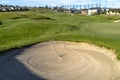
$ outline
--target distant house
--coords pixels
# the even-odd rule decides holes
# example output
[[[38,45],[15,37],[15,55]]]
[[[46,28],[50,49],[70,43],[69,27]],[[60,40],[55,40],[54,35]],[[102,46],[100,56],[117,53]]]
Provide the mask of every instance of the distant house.
[[[64,12],[70,14],[71,12],[71,10],[69,9],[65,9]]]
[[[88,9],[88,15],[92,15],[96,14],[97,15],[101,14],[101,8],[99,7],[95,8],[92,8]]]
[[[9,11],[15,11],[15,10],[14,6],[9,6]]]
[[[2,7],[0,7],[0,13],[2,11]]]
[[[120,15],[120,9],[118,7],[117,9],[113,8],[111,9],[110,9],[105,13],[108,15]]]
[[[63,13],[64,12],[68,14],[81,14],[81,11],[80,10],[70,9],[64,9]]]
[[[81,10],[74,10],[73,13],[76,14],[81,14]]]
[[[84,9],[81,10],[81,14],[84,15],[92,15],[97,14],[97,15],[101,13],[101,8],[99,7],[96,8]]]
[[[88,9],[82,9],[81,12],[82,15],[88,15]]]
[[[2,7],[1,10],[2,12],[6,12],[8,10],[4,7]]]
[[[30,8],[26,6],[22,7],[18,6],[6,5],[4,5],[0,4],[0,12],[5,12],[18,11],[28,11]]]

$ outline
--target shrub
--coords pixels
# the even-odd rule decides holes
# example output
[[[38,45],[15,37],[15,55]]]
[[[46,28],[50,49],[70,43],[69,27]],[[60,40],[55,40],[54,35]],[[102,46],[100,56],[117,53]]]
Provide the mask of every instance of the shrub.
[[[2,22],[0,20],[0,25],[2,25]]]

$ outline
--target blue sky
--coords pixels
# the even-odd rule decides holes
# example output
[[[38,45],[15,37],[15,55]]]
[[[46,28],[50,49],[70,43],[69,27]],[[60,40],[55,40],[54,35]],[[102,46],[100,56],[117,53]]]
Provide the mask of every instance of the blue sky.
[[[101,2],[102,7],[103,6],[107,5],[105,6],[112,7],[120,7],[120,0],[0,0],[0,4],[16,5],[25,6],[43,6],[47,5],[51,6],[49,5],[53,6],[66,5],[76,5],[91,4],[95,4]],[[107,1],[107,3],[104,2]]]

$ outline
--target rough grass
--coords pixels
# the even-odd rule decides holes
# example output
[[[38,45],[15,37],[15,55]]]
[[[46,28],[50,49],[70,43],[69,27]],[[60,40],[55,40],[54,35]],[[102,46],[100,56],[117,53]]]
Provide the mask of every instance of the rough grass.
[[[0,21],[0,25],[2,25],[2,21]]]
[[[4,12],[0,14],[0,20],[7,19],[18,19],[22,18],[35,19],[50,19],[50,18],[45,16],[41,16],[41,15],[28,12],[8,12],[10,13],[6,12]]]
[[[92,43],[97,45],[106,47],[107,48],[112,49],[116,51],[117,58],[120,59],[120,36],[119,38],[120,32],[120,23],[113,23],[114,20],[120,19],[120,17],[118,16],[103,16],[105,15],[97,16],[90,16],[74,15],[70,15],[62,13],[46,13],[42,14],[37,12],[33,13],[33,12],[13,12],[11,13],[1,13],[0,15],[0,19],[2,23],[2,27],[0,27],[0,50],[1,52],[4,51],[14,48],[19,48],[23,46],[33,44],[39,42],[47,41],[52,40],[72,41],[81,42],[85,42]]]

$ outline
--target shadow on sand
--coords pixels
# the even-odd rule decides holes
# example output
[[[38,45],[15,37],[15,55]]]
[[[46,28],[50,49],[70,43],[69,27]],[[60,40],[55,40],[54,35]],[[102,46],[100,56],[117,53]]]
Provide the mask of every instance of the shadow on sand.
[[[3,56],[2,54],[0,57],[0,80],[48,80],[46,79],[45,79],[41,76],[39,76],[35,74],[30,70],[22,63],[17,59],[16,60],[16,56],[22,54],[20,53],[24,52],[25,48],[26,49],[31,47],[25,47],[21,49],[16,49],[9,51],[5,52]]]

